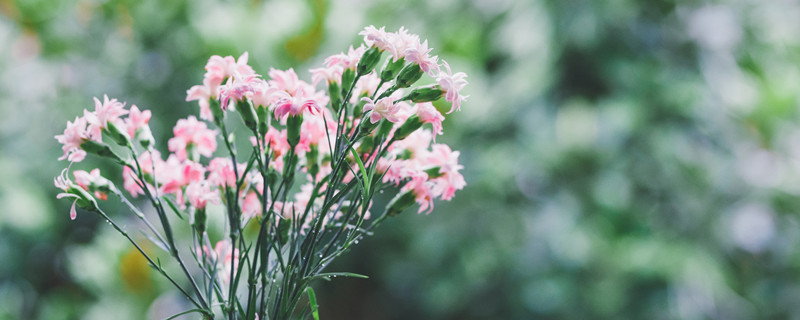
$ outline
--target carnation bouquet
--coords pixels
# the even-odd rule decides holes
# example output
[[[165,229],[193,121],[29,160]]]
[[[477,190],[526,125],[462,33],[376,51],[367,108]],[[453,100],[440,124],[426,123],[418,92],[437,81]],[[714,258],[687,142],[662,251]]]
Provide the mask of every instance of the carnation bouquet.
[[[460,92],[467,83],[464,72],[453,73],[446,62],[431,54],[428,42],[402,28],[393,33],[371,26],[362,31],[363,45],[326,58],[322,67],[310,70],[311,82],[302,81],[294,70],[270,70],[265,78],[249,67],[247,52],[238,57],[211,56],[202,83],[187,90],[187,101],[198,101],[199,115],[177,121],[167,145],[168,155],[159,152],[148,124],[152,113],[107,97],[94,100],[94,111],[85,110],[56,137],[70,165],[55,179],[55,186],[64,191],[57,196],[73,201],[69,218],[76,219],[78,208],[98,214],[135,246],[151,266],[183,294],[193,307],[180,314],[199,313],[203,318],[252,319],[320,318],[311,282],[339,276],[364,277],[353,273],[325,273],[325,267],[388,218],[418,203],[418,212],[432,212],[434,199],[450,200],[465,185],[456,151],[435,141],[445,118],[432,102],[443,99],[451,106],[447,114],[457,110],[466,97]],[[120,165],[122,190],[97,169],[71,171],[72,165],[81,162],[89,154]],[[125,215],[140,220],[141,232],[164,251],[159,253],[147,252],[118,220]],[[128,212],[109,214],[102,207],[109,196],[123,203]],[[373,196],[378,192],[395,192],[393,199],[381,207],[373,206]],[[168,263],[180,272],[167,272]]]

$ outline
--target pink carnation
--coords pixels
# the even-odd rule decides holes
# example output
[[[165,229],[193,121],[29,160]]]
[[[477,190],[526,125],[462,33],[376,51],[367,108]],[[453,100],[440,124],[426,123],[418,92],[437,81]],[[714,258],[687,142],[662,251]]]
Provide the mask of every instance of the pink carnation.
[[[443,133],[442,126],[442,121],[446,118],[429,102],[417,104],[417,111],[416,113],[422,123],[426,124],[428,123],[432,124],[434,134],[440,135]],[[435,135],[434,136],[434,142],[435,140]]]
[[[90,130],[93,134],[98,136],[101,134],[102,130],[106,128],[108,122],[118,122],[120,117],[128,113],[128,111],[124,109],[124,104],[116,100],[118,99],[109,99],[107,95],[105,95],[102,104],[98,98],[93,98],[95,103],[95,111],[92,113],[85,112],[85,116],[89,124]]]
[[[198,209],[204,209],[209,202],[214,203],[219,203],[219,194],[216,190],[212,190],[209,184],[205,181],[199,181],[201,182],[190,183],[186,188],[186,196],[190,204],[194,207]]]
[[[312,74],[312,85],[315,86],[320,82],[324,80],[327,83],[340,83],[343,72],[342,66],[338,65],[332,65],[334,66],[311,69],[310,71]]]
[[[446,113],[451,113],[456,110],[460,110],[461,102],[465,100],[468,96],[461,95],[460,91],[469,83],[464,79],[468,76],[464,73],[460,72],[453,74],[447,62],[442,61],[446,71],[440,71],[436,80],[439,86],[445,93],[445,99],[452,104],[451,110]]]
[[[311,113],[321,112],[321,106],[315,99],[306,99],[302,97],[294,97],[284,92],[277,92],[276,95],[278,98],[276,102],[274,111],[276,118],[280,119],[287,115],[296,116],[303,113],[304,110],[308,110]]]
[[[442,144],[434,144],[431,152],[427,154],[424,160],[429,165],[433,167],[439,167],[439,172],[441,176],[434,179],[433,194],[440,197],[443,200],[450,200],[454,196],[455,191],[463,189],[466,185],[464,178],[459,172],[464,167],[458,163],[458,159],[460,152],[451,150],[449,146]]]
[[[248,192],[242,201],[242,214],[244,219],[248,220],[257,216],[260,216],[262,211],[261,203],[258,196],[257,192]]]
[[[271,68],[268,74],[270,78],[268,82],[270,86],[280,90],[286,91],[289,95],[294,96],[300,94],[303,88],[304,82],[300,81],[295,71],[291,68],[287,70],[282,70]]]
[[[179,160],[187,159],[187,148],[191,147],[196,152],[206,157],[211,157],[217,146],[216,138],[217,130],[208,129],[206,124],[197,120],[194,116],[190,116],[186,119],[180,119],[173,129],[174,137],[168,141],[168,146],[169,150],[175,153]]]
[[[231,160],[228,158],[215,158],[210,161],[207,169],[209,173],[207,180],[214,186],[223,187],[227,185],[229,187],[235,187],[237,179]],[[244,166],[240,165],[238,168],[240,172],[244,170]]]
[[[415,195],[415,200],[420,206],[418,213],[421,213],[427,209],[427,214],[433,211],[433,202],[430,184],[428,182],[428,176],[423,172],[421,172],[412,177],[411,181],[406,184],[402,189],[404,191],[410,191]]]
[[[205,73],[202,85],[196,85],[190,88],[187,92],[186,101],[192,101],[197,100],[200,107],[200,118],[206,120],[213,120],[213,115],[210,109],[209,100],[218,97],[219,93],[220,87],[226,79],[234,76],[247,77],[256,74],[248,64],[248,53],[244,52],[237,60],[230,56],[223,57],[216,55],[210,57],[205,67],[206,73]]]
[[[135,138],[138,130],[147,126],[149,121],[151,117],[151,111],[149,110],[140,111],[136,105],[132,105],[128,116],[125,120],[125,127],[128,134],[130,138]]]
[[[149,150],[139,155],[138,160],[140,166],[143,174],[153,176],[153,167],[161,167],[163,162],[159,152],[153,149],[152,154]],[[133,197],[137,197],[140,194],[144,194],[144,190],[140,186],[141,182],[138,178],[136,172],[128,166],[123,166],[123,186]],[[148,184],[147,187],[151,189],[153,188]]]
[[[95,186],[95,187],[109,184],[108,180],[101,176],[99,168],[94,168],[91,172],[87,172],[83,170],[76,170],[72,172],[75,178],[75,182],[82,188],[87,191],[89,191],[90,187]],[[94,196],[102,200],[107,200],[107,194],[103,192],[96,191]]]
[[[383,51],[390,51],[393,47],[391,36],[391,34],[385,31],[385,26],[378,29],[371,24],[358,34],[364,36],[364,43],[368,46],[373,46],[378,48]]]
[[[394,61],[405,58],[406,50],[410,48],[416,47],[420,45],[420,40],[418,35],[408,33],[408,30],[402,27],[396,33],[390,34],[390,41],[392,42],[390,51],[394,57]]]
[[[399,105],[395,104],[391,97],[386,97],[375,101],[368,97],[365,97],[360,100],[366,102],[363,109],[365,113],[367,111],[372,111],[370,115],[370,122],[375,123],[384,117],[389,121],[395,123],[399,122],[401,120],[396,115],[400,109]]]
[[[62,144],[62,151],[65,153],[57,160],[62,160],[67,159],[71,162],[80,162],[86,157],[86,152],[81,149],[81,145],[88,140],[94,140],[99,141],[101,138],[99,134],[94,134],[89,130],[87,121],[85,117],[76,117],[72,123],[68,121],[64,134],[55,136],[55,139]]]
[[[325,59],[325,65],[328,67],[340,66],[343,69],[349,69],[354,70],[357,66],[360,59],[366,50],[366,47],[362,46],[354,49],[353,46],[350,46],[347,53],[342,53],[331,56]]]
[[[436,56],[431,57],[429,53],[432,49],[428,47],[428,43],[426,39],[423,43],[410,43],[408,47],[404,51],[405,59],[420,66],[421,70],[432,76],[439,72],[438,64],[437,63],[438,57]]]

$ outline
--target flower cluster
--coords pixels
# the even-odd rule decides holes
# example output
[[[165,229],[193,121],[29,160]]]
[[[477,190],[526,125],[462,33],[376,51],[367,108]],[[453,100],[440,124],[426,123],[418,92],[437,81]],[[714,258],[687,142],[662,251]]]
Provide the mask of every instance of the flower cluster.
[[[196,262],[206,272],[205,281],[234,287],[233,269],[245,267],[251,276],[270,272],[269,277],[299,277],[283,284],[307,284],[303,279],[317,275],[328,262],[368,232],[363,227],[369,218],[371,230],[385,219],[417,203],[421,212],[432,212],[434,199],[449,200],[467,184],[460,172],[459,152],[434,140],[443,133],[444,116],[434,103],[443,98],[449,105],[448,114],[459,109],[467,96],[461,92],[467,83],[464,72],[453,73],[448,63],[432,54],[428,42],[402,28],[394,33],[370,26],[360,33],[364,37],[361,45],[325,59],[322,67],[310,70],[310,82],[303,81],[295,70],[270,69],[265,78],[248,65],[248,53],[235,57],[212,56],[206,65],[202,84],[189,88],[186,101],[199,101],[199,120],[192,115],[176,123],[164,157],[155,147],[148,123],[152,113],[105,97],[95,101],[95,110],[68,122],[64,133],[55,137],[62,146],[63,156],[58,159],[80,162],[89,154],[112,159],[122,166],[122,187],[132,197],[146,196],[156,210],[165,234],[161,235],[138,209],[132,209],[147,225],[161,245],[182,264],[166,216],[165,202],[174,211],[188,213],[195,234]],[[74,184],[63,173],[54,183],[64,191],[58,196],[75,198],[70,217],[75,218],[75,206],[104,214],[95,199],[106,200],[111,192],[127,202],[126,197],[96,170],[86,171],[76,170]],[[226,235],[212,250],[206,229],[207,216],[220,210],[207,210],[210,204],[220,207],[227,219]],[[374,191],[396,187],[397,196],[387,205],[378,219],[372,219]],[[237,146],[230,113],[238,113],[251,144]],[[250,247],[243,242],[243,227],[252,221],[258,224],[258,237]],[[204,300],[223,297],[196,289],[196,306],[205,313],[213,312]],[[303,264],[302,269],[268,262],[271,256],[289,258],[289,264]],[[233,303],[234,296],[220,302],[228,311],[243,306]],[[417,85],[426,74],[428,84]],[[249,265],[239,267],[239,261],[247,261]],[[257,294],[249,291],[248,300]]]

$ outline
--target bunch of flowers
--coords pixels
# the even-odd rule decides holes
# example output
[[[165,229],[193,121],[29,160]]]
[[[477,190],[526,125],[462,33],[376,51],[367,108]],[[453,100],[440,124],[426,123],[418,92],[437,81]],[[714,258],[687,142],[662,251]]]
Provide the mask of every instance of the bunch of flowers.
[[[95,100],[95,109],[68,123],[63,134],[56,136],[70,165],[81,161],[89,154],[112,160],[122,168],[123,193],[97,169],[89,171],[73,170],[74,182],[68,177],[69,166],[55,180],[55,185],[64,191],[57,196],[73,199],[70,219],[76,219],[76,206],[104,217],[144,255],[152,267],[168,279],[194,306],[193,310],[208,319],[222,316],[228,319],[284,319],[298,315],[318,317],[314,294],[309,285],[314,279],[360,275],[324,273],[325,266],[389,217],[400,213],[417,203],[419,212],[432,212],[435,199],[449,200],[465,185],[458,159],[460,153],[434,141],[442,132],[444,117],[432,103],[443,98],[451,105],[448,114],[459,109],[466,97],[460,92],[467,83],[465,73],[453,73],[447,63],[432,54],[427,42],[403,28],[393,33],[371,26],[362,31],[363,45],[326,58],[322,67],[310,70],[311,82],[302,81],[294,70],[270,69],[266,78],[249,67],[247,52],[238,58],[212,56],[206,65],[203,82],[187,90],[187,101],[198,101],[200,120],[193,116],[177,121],[167,145],[167,159],[157,150],[148,123],[152,113],[107,97]],[[109,193],[117,196],[148,229],[143,231],[181,267],[184,285],[171,275],[101,208],[98,200],[107,201]],[[173,233],[171,215],[190,217],[185,225],[191,230],[193,251],[181,252]],[[210,214],[224,216],[224,236],[212,242],[207,229]],[[393,189],[397,194],[381,211],[372,206],[374,194]],[[155,210],[156,224],[128,199],[143,196]],[[237,143],[234,133],[249,135],[249,144]],[[425,74],[430,78],[427,85],[416,85]],[[309,297],[307,306],[299,305],[303,294]]]

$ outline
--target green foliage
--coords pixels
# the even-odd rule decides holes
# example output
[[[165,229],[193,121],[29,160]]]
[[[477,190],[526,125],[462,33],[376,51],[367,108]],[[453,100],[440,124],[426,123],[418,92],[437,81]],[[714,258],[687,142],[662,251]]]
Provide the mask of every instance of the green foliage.
[[[0,86],[0,147],[5,155],[0,164],[0,254],[7,263],[0,263],[0,319],[102,318],[111,309],[117,319],[140,319],[149,311],[163,319],[188,308],[188,301],[172,299],[169,283],[159,282],[154,290],[132,298],[115,265],[92,264],[97,255],[120,257],[132,249],[104,234],[99,220],[85,217],[68,224],[68,204],[55,202],[51,179],[59,152],[52,137],[63,128],[62,119],[77,112],[91,95],[123,93],[154,112],[154,137],[169,138],[170,125],[196,108],[180,95],[202,75],[198,67],[211,54],[229,55],[249,51],[256,70],[276,62],[321,61],[320,49],[349,43],[361,24],[386,25],[393,30],[402,25],[429,38],[448,62],[469,73],[468,99],[461,112],[448,115],[443,140],[462,152],[467,188],[451,202],[439,203],[431,216],[399,215],[373,238],[357,246],[328,268],[370,275],[370,279],[341,278],[317,288],[322,319],[349,319],[710,318],[739,319],[799,317],[796,301],[800,236],[797,158],[800,43],[793,34],[795,4],[753,1],[719,4],[672,1],[382,1],[350,8],[348,2],[112,1],[0,1],[0,36],[6,49],[0,52],[0,80],[9,85]],[[175,310],[164,306],[163,300],[182,307]]]

